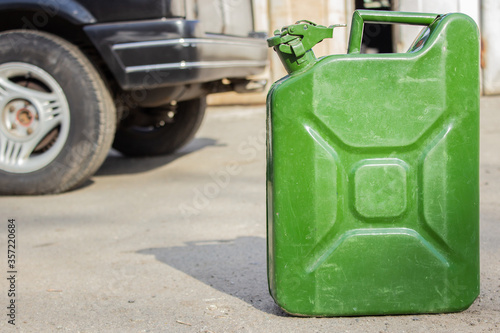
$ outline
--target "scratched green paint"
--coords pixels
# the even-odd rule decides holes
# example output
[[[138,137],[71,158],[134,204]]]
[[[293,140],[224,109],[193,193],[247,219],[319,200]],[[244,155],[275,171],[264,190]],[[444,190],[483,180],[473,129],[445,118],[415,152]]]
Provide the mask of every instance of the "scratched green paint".
[[[270,292],[276,303],[289,313],[310,316],[337,316],[450,312],[467,309],[479,293],[479,203],[478,175],[479,155],[479,40],[477,26],[468,16],[461,14],[444,15],[394,12],[355,11],[348,53],[316,59],[310,47],[331,35],[333,28],[301,22],[278,31],[267,41],[276,50],[289,74],[274,84],[268,95],[267,199],[268,205],[268,275]],[[426,26],[406,54],[359,54],[363,22],[376,22],[417,24]]]

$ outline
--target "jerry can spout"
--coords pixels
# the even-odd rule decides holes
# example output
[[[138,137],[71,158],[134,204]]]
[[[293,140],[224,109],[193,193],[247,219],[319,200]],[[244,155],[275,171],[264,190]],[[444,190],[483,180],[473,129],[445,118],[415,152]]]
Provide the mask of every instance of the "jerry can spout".
[[[311,48],[326,38],[332,38],[334,27],[344,27],[347,25],[332,25],[328,27],[316,24],[309,21],[303,20],[297,21],[294,25],[286,26],[281,29],[274,32],[274,36],[267,40],[269,47],[272,47],[277,53],[286,70],[290,74],[307,69],[314,64],[317,60]]]

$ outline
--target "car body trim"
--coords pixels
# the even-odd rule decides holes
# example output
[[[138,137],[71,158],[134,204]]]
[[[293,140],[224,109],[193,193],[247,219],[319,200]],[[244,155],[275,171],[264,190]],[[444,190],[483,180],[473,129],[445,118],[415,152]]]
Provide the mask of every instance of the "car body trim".
[[[191,46],[194,44],[208,44],[237,45],[248,47],[251,43],[259,44],[266,43],[262,40],[249,41],[247,38],[243,41],[233,40],[226,40],[211,38],[204,39],[200,38],[177,38],[179,39],[158,40],[116,44],[111,48],[114,50],[135,49],[139,48],[176,45]]]
[[[128,73],[148,71],[154,70],[173,69],[180,69],[203,68],[221,68],[240,67],[244,67],[267,66],[267,60],[261,61],[257,61],[249,60],[247,61],[210,61],[188,62],[184,62],[170,63],[149,65],[133,66],[126,67],[125,70]]]

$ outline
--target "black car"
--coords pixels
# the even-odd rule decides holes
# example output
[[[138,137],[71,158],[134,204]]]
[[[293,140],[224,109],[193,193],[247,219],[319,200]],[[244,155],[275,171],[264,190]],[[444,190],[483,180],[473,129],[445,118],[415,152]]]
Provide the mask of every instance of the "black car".
[[[262,83],[247,78],[263,71],[267,61],[267,49],[263,33],[254,33],[251,0],[0,0],[0,194],[38,194],[62,192],[77,187],[87,180],[102,164],[111,146],[126,155],[137,156],[169,154],[191,140],[199,127],[205,112],[207,94],[229,91],[243,92],[264,87]]]

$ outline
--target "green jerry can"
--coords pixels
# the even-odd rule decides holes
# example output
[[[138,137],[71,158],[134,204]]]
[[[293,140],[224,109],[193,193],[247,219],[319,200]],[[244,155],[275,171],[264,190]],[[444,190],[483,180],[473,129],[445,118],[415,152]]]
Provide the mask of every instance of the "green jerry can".
[[[469,16],[457,13],[444,15],[416,13],[359,10],[354,12],[347,54],[331,55],[316,60],[311,48],[323,39],[332,37],[333,26],[327,27],[304,21],[285,27],[267,40],[277,53],[289,74],[273,84],[267,98],[267,198],[268,278],[270,292],[276,303],[288,313],[305,316],[341,316],[452,312],[467,309],[479,294],[479,36],[476,24]],[[423,25],[423,29],[406,53],[380,54],[360,54],[364,21]]]

